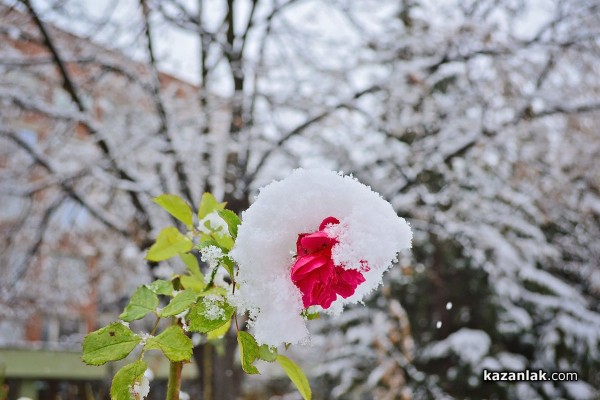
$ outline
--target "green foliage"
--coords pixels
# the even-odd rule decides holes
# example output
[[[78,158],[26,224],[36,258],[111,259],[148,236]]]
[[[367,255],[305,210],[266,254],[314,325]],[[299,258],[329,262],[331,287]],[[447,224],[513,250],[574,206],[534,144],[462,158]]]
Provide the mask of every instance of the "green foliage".
[[[271,347],[265,344],[264,344],[259,347],[259,358],[262,360],[269,362],[273,362],[277,360],[278,352],[276,347]]]
[[[158,336],[149,338],[146,343],[145,348],[147,350],[157,349],[162,351],[169,360],[173,362],[187,361],[191,358],[193,346],[190,338],[185,334],[180,326],[176,325],[172,325],[166,329]]]
[[[255,360],[259,358],[259,347],[256,341],[252,335],[247,332],[243,331],[238,332],[237,340],[239,345],[239,349],[242,368],[246,373],[251,374],[259,374],[258,369],[253,365],[252,365]]]
[[[199,264],[196,256],[190,253],[181,253],[180,256],[188,268],[190,274],[198,280],[203,282],[204,277],[200,270]]]
[[[140,383],[147,368],[147,364],[143,361],[140,360],[133,363],[125,365],[115,375],[112,382],[111,391],[110,389],[111,400],[132,400],[136,398],[132,394],[134,386]]]
[[[234,244],[234,240],[229,236],[225,234],[215,233],[212,236],[217,246],[223,250],[224,252],[228,252],[233,248]]]
[[[172,363],[190,361],[193,351],[192,341],[173,317],[183,314],[190,331],[206,334],[206,338],[218,347],[224,344],[219,340],[230,330],[236,309],[226,301],[226,297],[231,291],[214,281],[218,268],[223,267],[232,279],[231,284],[235,284],[235,263],[228,253],[233,248],[241,220],[235,213],[225,209],[226,203],[220,203],[209,193],[205,193],[199,205],[198,217],[201,221],[214,212],[227,224],[227,231],[221,226],[214,228],[208,220],[200,222],[208,229],[194,229],[194,215],[191,207],[177,195],[165,194],[152,200],[189,229],[184,235],[173,225],[162,230],[148,251],[146,259],[152,261],[163,261],[178,255],[187,267],[188,273],[174,276],[169,280],[158,279],[149,284],[138,287],[120,316],[123,321],[129,322],[141,319],[151,313],[155,314],[157,319],[152,332],[138,335],[133,332],[123,323],[115,322],[85,337],[83,345],[83,361],[94,366],[125,358],[146,338],[138,360],[121,368],[114,377],[111,389],[111,400],[134,400],[138,398],[134,392],[134,388],[139,389],[147,366],[143,359],[145,352],[151,350],[160,350]],[[250,333],[238,330],[238,340],[242,369],[249,374],[260,374],[253,364],[258,359],[270,362],[278,361],[305,399],[310,399],[310,389],[306,377],[297,365],[285,357],[278,355],[277,348],[265,345],[259,346],[255,339]],[[197,254],[190,253],[193,249],[210,254],[209,246],[220,247],[219,264],[206,280],[200,268]],[[162,317],[176,321],[157,336],[153,336]],[[162,310],[156,311],[160,303],[159,296],[166,296],[171,300]],[[310,320],[319,314],[302,313]]]
[[[230,210],[225,209],[218,211],[218,215],[227,223],[229,232],[232,238],[234,239],[237,237],[238,227],[241,223],[240,218],[235,213]]]
[[[141,286],[137,288],[123,312],[119,317],[123,321],[129,322],[140,319],[144,317],[155,310],[159,303],[159,300],[156,293],[145,286]]]
[[[282,355],[277,355],[277,361],[294,384],[298,390],[305,400],[310,400],[312,397],[311,389],[307,378],[304,372],[298,365],[288,358]]]
[[[150,248],[146,257],[149,261],[162,261],[175,256],[180,253],[185,253],[190,251],[193,247],[193,243],[189,238],[182,234],[174,227],[167,227],[160,232],[154,244]]]
[[[207,340],[214,340],[219,339],[226,335],[229,330],[231,326],[231,319],[229,319],[225,324],[218,328],[210,331],[207,334]]]
[[[318,312],[309,312],[306,310],[304,310],[301,314],[302,316],[308,320],[312,320],[319,319],[320,317],[320,313]]]
[[[202,279],[201,281],[192,276],[188,275],[180,275],[179,278],[181,285],[186,289],[190,289],[194,291],[199,294],[200,294],[205,287],[205,283]]]
[[[227,256],[223,256],[220,260],[220,265],[224,267],[230,276],[233,277],[234,275],[235,262],[228,256],[226,255]]]
[[[83,354],[82,358],[85,363],[92,365],[101,365],[109,361],[116,361],[124,358],[140,343],[141,338],[135,334],[127,327],[119,322],[114,322],[105,327],[89,334],[84,338],[83,345]]]
[[[219,203],[211,193],[204,193],[201,200],[200,204],[198,208],[198,218],[201,220],[209,214],[214,211],[224,210],[227,202]]]
[[[189,323],[189,329],[195,332],[208,333],[221,327],[230,321],[235,311],[235,308],[228,304],[224,299],[219,301],[203,298],[193,306],[187,316]],[[218,306],[218,311],[214,309]],[[215,316],[215,314],[219,314],[219,316]]]
[[[186,289],[186,290],[179,292],[170,302],[165,308],[161,310],[160,315],[162,317],[168,317],[177,315],[183,312],[196,302],[198,295],[194,290],[190,289]]]
[[[158,279],[145,286],[155,294],[160,295],[173,296],[173,289],[174,291],[173,282],[164,280]]]
[[[193,230],[193,212],[191,208],[184,200],[177,196],[172,194],[163,194],[156,197],[152,200],[160,206],[175,218],[182,222],[186,225],[188,229]]]

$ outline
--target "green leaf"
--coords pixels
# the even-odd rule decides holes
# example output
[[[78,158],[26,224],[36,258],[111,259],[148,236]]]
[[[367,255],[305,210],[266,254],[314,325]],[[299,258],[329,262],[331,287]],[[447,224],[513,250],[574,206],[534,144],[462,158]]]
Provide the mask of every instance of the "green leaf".
[[[146,286],[147,288],[158,295],[173,296],[173,292],[174,288],[171,281],[162,280],[158,279],[147,285]]]
[[[207,192],[203,194],[198,210],[198,217],[201,221],[205,217],[212,212],[216,210],[223,210],[227,202],[219,203],[211,193]]]
[[[320,313],[318,312],[309,312],[306,310],[305,310],[300,314],[308,320],[312,320],[319,319],[320,317]]]
[[[131,394],[134,386],[134,385],[141,382],[148,365],[142,360],[123,366],[115,375],[113,379],[110,392],[111,400],[132,400],[136,398]]]
[[[201,293],[205,286],[204,280],[200,281],[194,277],[189,275],[179,275],[179,278],[182,285],[184,289],[190,289],[194,290],[197,294]]]
[[[137,345],[142,339],[133,333],[128,327],[119,322],[114,322],[101,329],[86,335],[83,342],[83,354],[82,359],[86,364],[95,365],[101,365],[109,361],[119,360],[125,358]]]
[[[193,212],[191,208],[184,200],[177,196],[172,194],[163,194],[156,197],[152,201],[160,206],[175,218],[180,221],[184,223],[189,229],[193,229]]]
[[[210,246],[214,246],[218,247],[218,245],[216,241],[209,235],[205,234],[201,234],[200,238],[200,242],[195,246],[196,249],[201,250],[206,247]]]
[[[213,237],[216,242],[218,247],[219,247],[226,253],[233,248],[234,244],[234,240],[229,236],[224,234],[214,233]]]
[[[156,293],[145,286],[141,286],[137,288],[123,312],[119,317],[123,321],[129,322],[140,319],[154,311],[159,304],[159,300]]]
[[[256,341],[252,335],[247,332],[243,331],[238,331],[237,341],[239,345],[239,349],[242,368],[246,373],[251,374],[258,374],[260,373],[256,367],[252,364],[259,356],[259,347]]]
[[[154,261],[161,261],[175,256],[180,253],[185,253],[189,251],[193,248],[193,243],[189,238],[182,234],[174,227],[167,227],[160,232],[154,244],[150,248],[146,257],[147,260]]]
[[[186,290],[179,292],[170,302],[166,307],[161,310],[160,315],[161,317],[165,317],[174,316],[181,313],[190,307],[190,306],[197,301],[198,295],[194,290],[190,289],[186,289]]]
[[[259,358],[262,360],[269,362],[273,362],[277,360],[278,352],[276,347],[271,347],[265,344],[264,344],[259,347]]]
[[[232,318],[235,308],[230,305],[224,300],[215,300],[211,297],[204,297],[193,306],[187,316],[189,323],[189,330],[196,332],[207,333],[225,325]]]
[[[191,339],[185,334],[180,326],[176,325],[172,325],[166,329],[158,336],[149,338],[146,342],[145,349],[150,350],[154,349],[161,350],[170,361],[174,362],[185,361],[189,361],[192,355],[192,349],[193,347]]]
[[[218,211],[218,215],[227,223],[229,232],[232,238],[235,239],[237,236],[238,231],[238,227],[241,223],[240,218],[233,211],[225,209]]]
[[[207,333],[207,340],[214,340],[222,338],[229,330],[231,326],[231,319],[229,319],[224,325]]]
[[[312,397],[311,389],[307,378],[304,372],[298,365],[288,358],[282,355],[277,355],[277,361],[294,384],[304,399],[305,400],[310,400]]]
[[[220,259],[220,263],[226,270],[231,277],[234,277],[234,272],[235,264],[233,260],[228,256],[224,256]]]
[[[183,261],[186,265],[192,276],[201,281],[204,281],[204,277],[200,270],[199,264],[197,259],[195,255],[190,253],[181,253],[180,256]]]

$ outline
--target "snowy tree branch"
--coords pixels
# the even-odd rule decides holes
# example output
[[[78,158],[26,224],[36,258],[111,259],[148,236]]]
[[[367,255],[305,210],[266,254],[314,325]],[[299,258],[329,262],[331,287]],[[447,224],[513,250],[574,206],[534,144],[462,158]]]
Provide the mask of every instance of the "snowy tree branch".
[[[29,0],[22,0],[41,33],[48,49],[51,53],[58,68],[63,81],[63,86],[77,106],[80,112],[87,113],[86,108],[80,98],[74,83],[50,35],[43,22],[39,17],[35,9]],[[134,182],[134,179],[123,169],[118,165],[116,160],[112,155],[108,144],[90,124],[86,125],[90,134],[96,138],[96,142],[103,153],[107,156],[109,161],[119,177],[122,179]],[[149,231],[151,227],[148,217],[148,213],[137,193],[129,190],[128,194],[134,206],[140,213],[141,225],[144,230]]]
[[[124,236],[130,235],[126,228],[121,226],[116,221],[111,221],[110,217],[101,210],[91,204],[69,183],[63,180],[59,183],[61,188],[66,194],[83,207],[96,219],[110,229]],[[56,169],[51,165],[51,161],[47,159],[26,142],[19,137],[18,134],[0,126],[0,135],[9,139],[23,149],[26,153],[30,155],[35,162],[41,166],[48,172],[53,175],[57,174]]]
[[[329,116],[339,109],[351,107],[353,102],[365,95],[382,90],[382,87],[378,85],[374,85],[355,93],[349,100],[341,102],[314,116],[309,118],[305,121],[286,133],[263,154],[253,172],[249,176],[248,182],[254,180],[257,175],[264,166],[269,157],[289,140],[305,131],[307,128]]]

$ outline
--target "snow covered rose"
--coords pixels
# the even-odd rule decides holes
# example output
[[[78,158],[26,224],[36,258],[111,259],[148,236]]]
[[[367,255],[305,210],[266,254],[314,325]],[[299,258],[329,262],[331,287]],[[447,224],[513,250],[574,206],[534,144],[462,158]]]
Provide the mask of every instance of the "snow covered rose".
[[[232,300],[238,307],[239,312],[249,311],[250,323],[258,343],[276,346],[283,343],[305,343],[308,339],[307,323],[302,315],[306,307],[334,314],[341,312],[345,304],[358,302],[381,284],[383,274],[392,264],[400,250],[411,247],[412,232],[406,221],[397,215],[390,204],[369,188],[350,176],[343,176],[330,170],[309,170],[297,169],[286,179],[272,183],[261,189],[252,206],[243,213],[235,246],[230,254],[239,266],[237,281],[240,285]]]
[[[332,248],[339,242],[333,237],[329,236],[324,229],[329,225],[336,225],[340,223],[335,217],[328,217],[322,221],[317,232],[311,233],[303,233],[298,236],[296,261],[291,270],[291,279],[300,290],[302,294],[303,305],[307,308],[313,305],[318,305],[325,309],[329,308],[332,302],[336,300],[338,294],[344,298],[348,298],[354,293],[357,286],[365,281],[361,271],[347,269],[335,264],[332,258]],[[365,265],[365,270],[369,267]]]

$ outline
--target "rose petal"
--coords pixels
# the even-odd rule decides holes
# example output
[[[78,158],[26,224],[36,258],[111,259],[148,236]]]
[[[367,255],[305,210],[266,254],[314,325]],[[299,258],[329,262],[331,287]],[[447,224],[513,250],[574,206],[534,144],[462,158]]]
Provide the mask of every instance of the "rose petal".
[[[301,279],[306,275],[315,270],[323,266],[328,263],[329,259],[325,257],[318,255],[309,254],[305,256],[299,257],[294,265],[293,265],[291,273],[292,279],[294,281]]]
[[[336,225],[340,223],[340,221],[336,218],[331,216],[326,218],[321,222],[321,223],[319,227],[319,231],[323,231],[327,225],[331,225],[332,224]]]
[[[320,231],[307,235],[303,236],[300,241],[302,247],[310,253],[320,251],[327,248],[331,249],[331,247],[337,243],[337,239],[328,237],[325,232]]]

